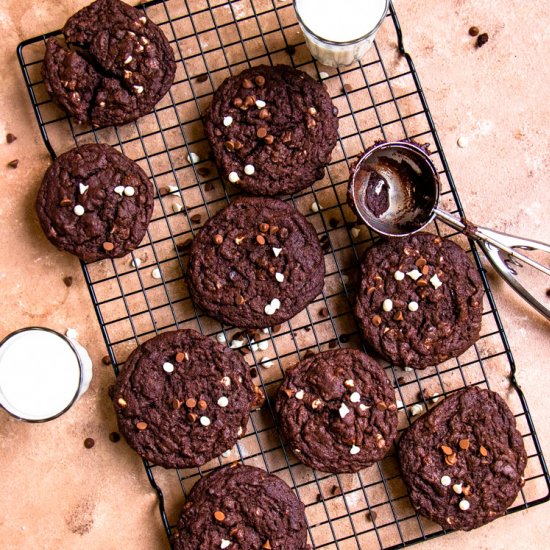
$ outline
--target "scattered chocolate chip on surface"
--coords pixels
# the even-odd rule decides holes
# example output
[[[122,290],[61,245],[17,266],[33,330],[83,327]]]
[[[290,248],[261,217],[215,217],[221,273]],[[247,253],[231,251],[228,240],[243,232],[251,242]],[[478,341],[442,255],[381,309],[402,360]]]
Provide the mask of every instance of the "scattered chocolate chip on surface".
[[[91,449],[95,444],[95,440],[92,438],[86,438],[84,441],[84,447],[87,449]]]

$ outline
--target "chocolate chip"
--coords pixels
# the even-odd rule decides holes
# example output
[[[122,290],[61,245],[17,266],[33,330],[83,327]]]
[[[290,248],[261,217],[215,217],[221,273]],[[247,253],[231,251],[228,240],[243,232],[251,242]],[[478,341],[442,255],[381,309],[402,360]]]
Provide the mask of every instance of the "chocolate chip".
[[[233,105],[237,108],[241,107],[243,105],[243,101],[241,98],[237,97],[233,99]]]
[[[223,236],[222,236],[218,234],[216,235],[215,235],[213,239],[215,244],[217,245],[221,245],[223,242]]]
[[[333,485],[331,488],[330,493],[331,491],[331,495],[337,495],[341,494],[341,490],[339,486],[337,485]]]
[[[336,339],[334,339],[329,342],[328,347],[331,349],[336,348],[338,345],[338,343]]]
[[[197,82],[202,83],[207,81],[208,80],[208,76],[205,72],[204,74],[199,75],[195,78]]]
[[[345,93],[349,94],[353,89],[353,87],[348,83],[346,83],[342,88],[342,92]]]
[[[207,182],[204,186],[204,190],[207,192],[209,192],[213,190],[214,188],[214,184],[211,182]]]
[[[271,328],[271,332],[274,333],[278,333],[281,329],[281,325],[279,324],[277,325],[276,325]]]
[[[102,363],[107,366],[111,365],[111,360],[109,355],[106,355],[102,357]]]
[[[405,382],[405,378],[402,376],[401,376],[397,378],[397,382],[400,386],[401,385]]]
[[[84,447],[87,449],[91,449],[95,444],[95,442],[93,438],[86,438],[84,441]]]
[[[193,240],[193,239],[189,237],[180,243],[176,244],[176,251],[179,252],[183,252],[188,249],[191,244]]]
[[[6,137],[6,140],[8,144],[10,144],[14,142],[17,138],[14,134],[10,133],[8,133]]]
[[[477,38],[476,43],[476,47],[479,48],[483,46],[489,41],[489,37],[487,33],[481,33]]]
[[[343,343],[348,343],[350,339],[350,335],[348,334],[342,334],[340,337],[340,342]]]
[[[480,31],[478,27],[476,26],[472,26],[469,30],[469,35],[473,37],[478,36],[478,35]]]
[[[257,86],[262,87],[265,85],[265,79],[262,75],[258,75],[257,77],[256,75],[255,82]]]
[[[195,214],[190,217],[191,222],[196,223],[200,223],[202,218],[203,217],[199,214]]]
[[[305,352],[304,357],[305,358],[311,357],[315,355],[315,352],[313,350],[309,349]]]
[[[60,206],[65,207],[73,205],[71,199],[67,198],[63,198],[60,202]]]
[[[64,284],[68,287],[71,287],[73,283],[73,277],[71,276],[66,276],[68,277],[64,277],[63,280]]]
[[[376,520],[377,516],[377,512],[373,510],[368,512],[367,512],[366,516],[368,521],[374,522]]]
[[[257,129],[256,136],[260,139],[264,139],[268,134],[268,132],[266,128],[265,127],[261,127]]]
[[[550,289],[549,287],[546,291],[546,296],[549,297],[550,297]]]
[[[269,145],[271,145],[274,141],[274,136],[272,135],[268,135],[264,138],[264,142]]]
[[[256,238],[256,242],[260,245],[265,245],[265,237],[262,235],[257,235]]]
[[[265,108],[263,108],[260,110],[258,115],[261,120],[264,120],[268,118],[269,116],[269,111]]]
[[[256,367],[251,367],[250,370],[250,374],[251,378],[255,378],[258,377],[258,371]]]
[[[288,45],[287,47],[286,45],[285,52],[290,56],[291,56],[295,55],[296,51],[296,47],[293,45]]]
[[[148,426],[146,422],[141,421],[136,423],[136,428],[141,431],[146,430]]]
[[[109,434],[109,438],[111,442],[116,443],[120,441],[121,437],[119,433],[117,432],[112,432]]]
[[[245,78],[242,83],[242,87],[246,89],[249,89],[253,88],[254,85],[253,84],[249,79]]]
[[[328,317],[329,313],[328,309],[326,307],[322,307],[319,312],[320,316],[325,317],[325,318]]]
[[[19,160],[17,159],[15,159],[11,161],[6,165],[9,167],[14,169],[17,168],[18,164],[19,164]]]
[[[206,177],[210,175],[210,169],[207,167],[201,167],[197,169],[198,174],[202,177]]]
[[[105,251],[110,252],[110,251],[114,250],[114,244],[110,242],[106,241],[108,242],[104,242],[102,246]]]
[[[337,228],[339,224],[339,220],[333,217],[329,219],[329,224],[333,229]]]

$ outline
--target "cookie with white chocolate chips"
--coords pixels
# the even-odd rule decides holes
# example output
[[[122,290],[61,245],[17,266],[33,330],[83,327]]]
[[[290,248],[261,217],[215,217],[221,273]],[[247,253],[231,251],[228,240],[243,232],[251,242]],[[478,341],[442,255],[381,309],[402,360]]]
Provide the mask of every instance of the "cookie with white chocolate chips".
[[[192,245],[187,276],[189,290],[195,302],[206,312],[217,320],[243,328],[262,328],[277,325],[291,318],[304,308],[322,291],[325,271],[324,256],[314,228],[298,211],[289,204],[276,199],[256,197],[243,197],[236,200],[208,221],[199,232]]]
[[[308,550],[305,512],[303,503],[299,500],[288,485],[277,476],[268,474],[259,468],[236,463],[219,469],[198,481],[193,487],[183,507],[182,513],[173,537],[173,550],[211,550],[215,549],[242,550]]]
[[[49,240],[59,249],[72,253],[87,262],[123,256],[137,247],[144,237],[153,209],[153,189],[145,173],[136,163],[108,145],[102,144],[87,144],[75,148],[59,156],[46,172],[36,200],[36,211],[43,230]]]
[[[382,459],[388,452],[397,434],[397,420],[396,403],[392,384],[381,367],[369,356],[357,350],[342,349],[324,352],[306,358],[286,372],[286,376],[277,396],[276,407],[279,416],[281,430],[293,451],[302,462],[313,468],[332,473],[347,473],[356,472]]]
[[[459,391],[446,398],[428,413],[417,420],[403,434],[399,443],[399,456],[403,477],[408,487],[411,501],[417,511],[447,529],[470,530],[481,526],[501,516],[514,501],[524,482],[523,478],[527,457],[521,434],[517,430],[514,416],[502,398],[494,392],[476,387],[470,387]]]
[[[193,330],[180,330],[163,333],[140,345],[128,358],[111,393],[120,431],[130,446],[141,456],[155,464],[170,468],[184,468],[202,465],[233,447],[238,439],[245,434],[250,411],[262,405],[264,400],[263,394],[252,382],[247,364],[239,353],[221,345]]]
[[[336,144],[338,125],[337,110],[323,86],[305,73],[285,65],[272,67],[262,65],[244,71],[238,75],[225,80],[215,93],[211,106],[206,115],[205,131],[223,177],[246,192],[257,195],[272,195],[294,193],[324,177],[324,168]]]
[[[356,301],[355,312],[365,338],[372,348],[397,366],[422,369],[460,355],[479,338],[482,316],[483,284],[477,269],[465,253],[457,244],[429,233],[417,233],[406,238],[389,239],[381,241],[366,251],[361,268],[361,281]]]
[[[173,52],[163,32],[140,11],[118,0],[97,0],[90,5],[80,10],[68,20],[63,30],[66,43],[72,49],[64,48],[56,38],[48,38],[42,72],[46,88],[56,103],[80,123],[89,123],[95,127],[126,124],[152,111],[155,105],[168,91],[173,82],[176,68]]]

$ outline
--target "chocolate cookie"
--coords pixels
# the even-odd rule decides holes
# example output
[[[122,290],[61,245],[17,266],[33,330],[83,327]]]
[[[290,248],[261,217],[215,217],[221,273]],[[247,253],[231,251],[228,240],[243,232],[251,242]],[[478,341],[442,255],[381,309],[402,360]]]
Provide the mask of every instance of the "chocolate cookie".
[[[514,501],[524,482],[523,475],[527,458],[522,438],[515,426],[515,418],[503,399],[497,394],[489,390],[470,387],[451,395],[407,429],[399,443],[399,455],[403,477],[408,487],[411,501],[416,510],[447,529],[470,530],[485,524],[504,514],[506,510]]]
[[[112,392],[119,428],[130,446],[144,458],[154,463],[168,468],[200,466],[231,448],[245,432],[250,410],[263,404],[263,393],[252,384],[248,366],[240,354],[213,341],[192,330],[180,330],[163,333],[140,345],[128,358]]]
[[[277,199],[244,197],[238,199],[207,222],[195,238],[191,251],[188,270],[188,287],[193,298],[200,307],[217,320],[243,328],[262,328],[276,325],[291,318],[305,307],[322,291],[325,271],[323,254],[315,230],[300,213],[290,205]]]
[[[206,115],[205,130],[222,176],[248,193],[259,195],[275,195],[298,192],[324,176],[324,166],[330,159],[330,155],[336,144],[338,126],[337,111],[324,87],[305,73],[283,64],[273,67],[261,65],[244,71],[237,76],[226,79],[215,93],[211,106]]]
[[[176,68],[173,52],[163,32],[140,11],[118,0],[97,0],[90,5],[80,10],[68,20],[63,30],[67,45],[78,49],[69,49],[63,46],[54,38],[48,39],[42,73],[47,90],[57,104],[80,123],[89,123],[95,127],[126,124],[152,111],[156,103],[166,94],[173,82]]]
[[[272,549],[285,550],[306,550],[307,546],[306,520],[303,505],[288,486],[279,478],[255,467],[236,464],[219,469],[199,480],[192,489],[184,506],[173,540],[174,550],[203,550],[207,549],[250,550]]]
[[[323,352],[305,359],[286,372],[286,376],[277,396],[276,405],[282,432],[296,455],[305,464],[313,468],[332,473],[345,473],[356,472],[380,460],[387,454],[397,433],[397,416],[394,392],[390,381],[381,367],[369,356],[357,350],[343,349]]]
[[[137,164],[108,145],[102,144],[87,144],[75,148],[61,155],[46,172],[36,200],[36,209],[41,226],[48,239],[58,248],[69,252],[88,262],[105,258],[120,257],[135,249],[143,239],[153,210],[153,189],[145,173]]]
[[[356,302],[355,311],[365,338],[372,347],[396,366],[423,369],[461,354],[478,339],[481,327],[483,288],[481,278],[476,268],[462,249],[453,242],[428,233],[418,233],[408,237],[383,240],[367,250],[361,267],[361,282]]]

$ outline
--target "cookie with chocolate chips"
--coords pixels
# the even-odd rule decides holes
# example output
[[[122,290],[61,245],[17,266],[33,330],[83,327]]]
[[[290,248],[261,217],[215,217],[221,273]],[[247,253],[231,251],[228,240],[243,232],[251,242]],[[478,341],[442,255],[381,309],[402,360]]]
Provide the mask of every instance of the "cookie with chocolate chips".
[[[322,291],[325,271],[324,257],[314,228],[300,213],[289,204],[276,199],[255,197],[243,197],[236,200],[206,223],[193,241],[188,268],[188,288],[195,302],[206,312],[217,320],[243,328],[260,328],[274,326],[290,319],[304,308]]]
[[[365,338],[372,348],[397,366],[423,369],[459,355],[479,339],[482,316],[483,285],[478,271],[465,252],[457,244],[428,233],[417,233],[406,238],[389,239],[381,241],[366,251],[361,268],[361,282],[356,301],[355,312]]]
[[[43,230],[49,240],[58,248],[76,255],[84,261],[90,262],[106,258],[120,257],[135,249],[143,239],[153,211],[153,189],[145,173],[136,163],[106,144],[87,144],[75,148],[59,156],[46,172],[36,200],[36,211]]]
[[[176,68],[173,52],[163,32],[145,16],[143,12],[118,0],[97,0],[90,5],[80,10],[68,20],[63,30],[67,48],[55,38],[49,38],[46,43],[46,51],[42,72],[46,89],[56,103],[79,123],[88,123],[95,127],[126,124],[152,111],[155,105],[168,91],[173,82]]]
[[[479,527],[503,515],[512,504],[524,482],[523,478],[527,457],[522,438],[516,427],[514,416],[502,398],[495,392],[473,386],[459,391],[448,397],[406,430],[399,441],[399,456],[403,477],[407,485],[412,504],[417,511],[446,529],[469,530]]]
[[[192,489],[183,508],[173,540],[174,550],[234,549],[247,550],[274,549],[308,550],[305,512],[303,503],[298,499],[288,485],[279,478],[255,467],[236,464],[219,469],[198,481]]]
[[[337,111],[324,87],[305,73],[283,64],[274,67],[261,65],[244,71],[239,75],[226,79],[216,92],[205,119],[205,131],[218,166],[223,177],[248,193],[259,195],[273,195],[294,193],[324,177],[324,168],[336,144],[338,125]]]
[[[397,434],[397,420],[396,403],[392,384],[381,367],[369,356],[357,350],[342,349],[323,352],[306,358],[287,372],[277,397],[276,406],[282,432],[296,456],[306,465],[322,471],[334,473],[347,473],[356,472],[381,460],[388,452]]]
[[[155,464],[168,468],[184,468],[202,465],[233,447],[238,439],[245,434],[250,411],[263,403],[263,393],[251,382],[249,367],[240,354],[209,339],[192,330],[180,330],[160,334],[136,348],[127,360],[112,391],[112,398],[117,416],[119,429],[130,446],[142,457]]]

